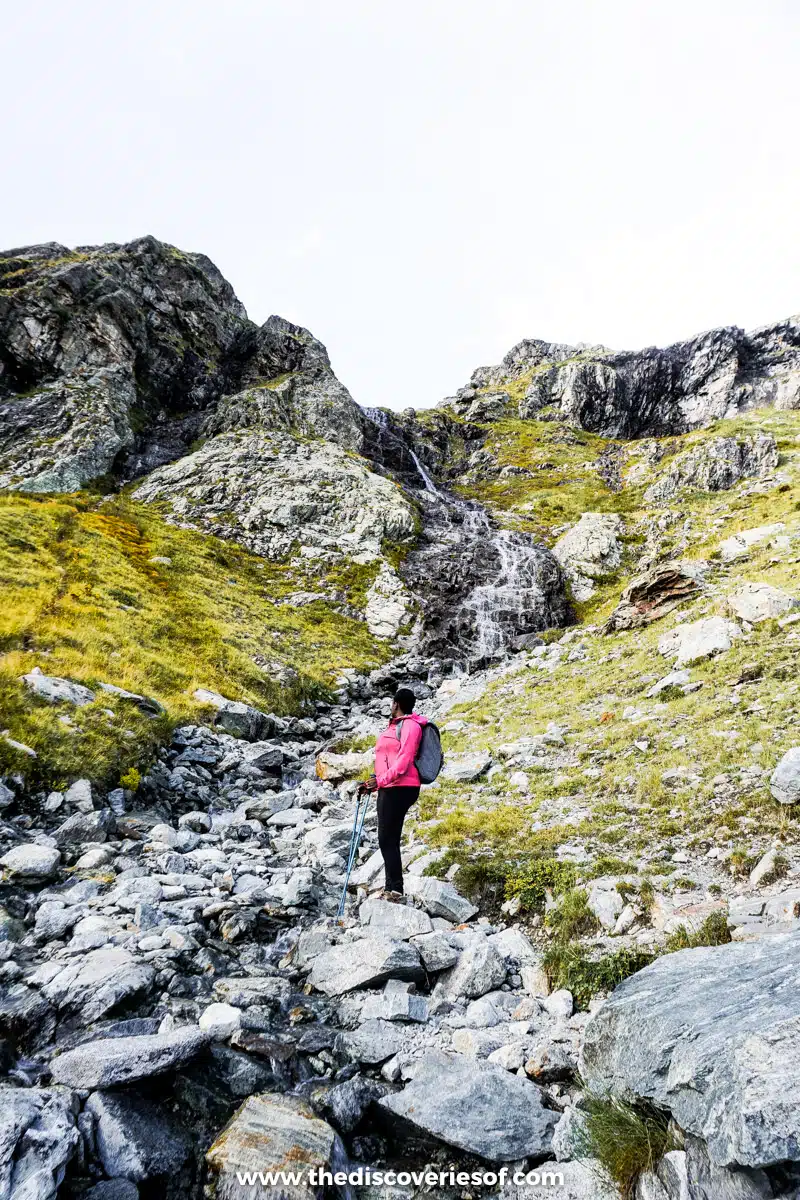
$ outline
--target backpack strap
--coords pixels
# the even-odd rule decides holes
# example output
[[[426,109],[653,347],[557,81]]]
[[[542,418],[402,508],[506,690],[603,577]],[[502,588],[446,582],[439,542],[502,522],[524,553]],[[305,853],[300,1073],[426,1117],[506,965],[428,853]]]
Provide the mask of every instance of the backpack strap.
[[[406,718],[398,718],[396,722],[396,728],[397,738],[398,742],[401,742],[401,729],[402,721]]]

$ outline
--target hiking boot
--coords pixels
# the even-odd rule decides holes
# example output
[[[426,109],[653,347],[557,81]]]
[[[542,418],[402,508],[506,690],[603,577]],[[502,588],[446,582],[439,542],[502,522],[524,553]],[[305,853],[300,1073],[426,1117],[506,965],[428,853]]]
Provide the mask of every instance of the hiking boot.
[[[388,902],[393,903],[405,904],[405,897],[403,893],[392,890],[388,891],[384,890],[381,894],[380,898]]]

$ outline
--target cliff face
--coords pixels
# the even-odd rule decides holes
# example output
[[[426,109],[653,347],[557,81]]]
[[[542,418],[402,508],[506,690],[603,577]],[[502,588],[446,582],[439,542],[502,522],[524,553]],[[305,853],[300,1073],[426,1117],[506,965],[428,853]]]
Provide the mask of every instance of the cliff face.
[[[361,412],[332,373],[325,348],[306,331],[274,316],[260,327],[249,321],[232,288],[205,255],[185,253],[148,236],[128,244],[69,249],[53,243],[4,252],[0,262],[0,486],[31,491],[72,491],[105,474],[128,479],[182,455],[208,422],[213,432],[259,420],[280,426],[292,422],[304,432],[336,438],[354,449],[360,448]]]
[[[785,410],[800,407],[800,316],[748,333],[736,327],[717,329],[662,349],[650,348],[634,352],[614,352],[602,346],[566,345],[527,339],[513,348],[498,366],[477,368],[467,386],[442,403],[462,415],[484,420],[507,414],[525,418],[548,415],[564,419],[589,431],[616,438],[634,438],[685,433],[715,420],[733,417],[749,409],[770,406]]]

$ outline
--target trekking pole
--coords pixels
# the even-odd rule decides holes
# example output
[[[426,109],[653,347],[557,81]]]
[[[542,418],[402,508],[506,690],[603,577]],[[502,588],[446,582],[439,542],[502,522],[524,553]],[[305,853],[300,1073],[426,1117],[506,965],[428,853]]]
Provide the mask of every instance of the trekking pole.
[[[357,796],[357,801],[352,832],[344,885],[337,913],[337,919],[341,919],[344,913],[349,880],[357,855],[363,829],[364,822],[369,802],[369,791],[365,791],[363,807],[361,805],[361,796]]]

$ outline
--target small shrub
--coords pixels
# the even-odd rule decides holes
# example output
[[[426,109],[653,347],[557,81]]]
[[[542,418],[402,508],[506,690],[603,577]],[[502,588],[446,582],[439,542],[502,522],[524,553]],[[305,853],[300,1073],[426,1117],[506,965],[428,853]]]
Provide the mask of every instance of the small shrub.
[[[662,1155],[671,1148],[668,1115],[646,1103],[632,1105],[610,1095],[599,1095],[586,1090],[583,1097],[581,1113],[583,1117],[576,1136],[579,1156],[597,1158],[610,1178],[617,1185],[624,1200],[632,1200],[639,1177],[656,1166]]]
[[[544,908],[547,891],[551,891],[555,897],[573,887],[576,879],[576,872],[573,864],[550,857],[542,857],[529,862],[516,874],[510,875],[506,881],[505,890],[507,900],[519,895],[522,910],[541,912]]]
[[[683,949],[728,944],[731,940],[726,914],[720,911],[709,915],[696,932],[690,933],[682,924],[666,941],[666,952],[671,953]]]
[[[588,905],[588,893],[583,889],[575,888],[563,894],[557,906],[548,912],[546,920],[547,926],[556,932],[562,943],[584,935],[590,935],[597,930],[599,923],[594,913]]]
[[[642,950],[622,949],[598,959],[592,959],[579,947],[558,942],[545,952],[542,963],[552,989],[565,988],[571,991],[578,1009],[586,1009],[594,995],[613,991],[622,981],[654,961],[655,955]]]
[[[130,767],[125,773],[120,776],[119,784],[122,788],[133,792],[137,791],[141,782],[141,776],[139,770],[135,767]]]

